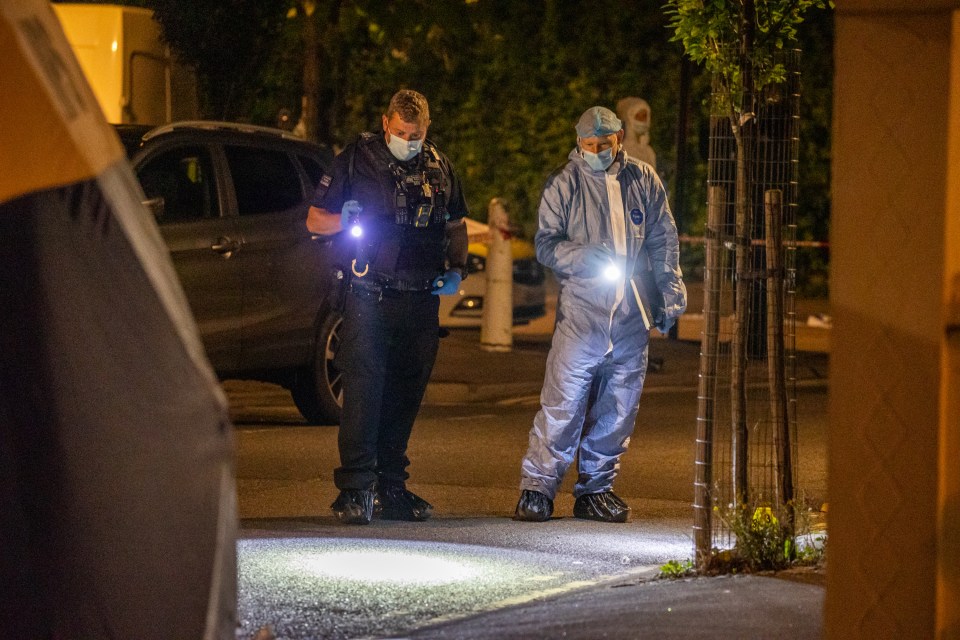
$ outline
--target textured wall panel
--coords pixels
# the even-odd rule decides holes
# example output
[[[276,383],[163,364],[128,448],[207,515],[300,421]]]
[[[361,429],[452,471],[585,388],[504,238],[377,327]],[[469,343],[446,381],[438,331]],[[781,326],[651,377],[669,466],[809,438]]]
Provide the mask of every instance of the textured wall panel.
[[[948,66],[950,46],[950,13],[919,8],[917,13],[874,14],[840,2],[837,15],[834,140],[831,299],[834,316],[830,416],[830,540],[828,548],[827,630],[830,638],[921,638],[933,636],[935,607],[937,451],[939,376],[939,320],[941,308],[945,203]]]
[[[947,225],[945,239],[945,276],[943,292],[945,330],[941,353],[940,469],[938,559],[938,607],[937,628],[943,640],[960,638],[960,462],[960,349],[960,9],[953,14],[948,146],[947,205]]]

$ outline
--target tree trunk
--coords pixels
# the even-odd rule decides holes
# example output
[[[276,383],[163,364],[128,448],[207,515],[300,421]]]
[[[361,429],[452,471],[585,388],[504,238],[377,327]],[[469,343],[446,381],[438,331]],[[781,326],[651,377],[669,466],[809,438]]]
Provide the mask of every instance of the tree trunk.
[[[784,506],[786,516],[780,520],[787,534],[792,540],[794,533],[794,497],[791,437],[787,409],[787,395],[785,375],[784,318],[784,285],[782,229],[783,195],[779,189],[766,191],[764,199],[765,209],[767,291],[767,352],[770,411],[777,456],[777,475],[780,504]]]
[[[713,463],[714,429],[719,349],[719,330],[722,270],[722,243],[721,238],[726,200],[726,190],[721,186],[709,186],[708,191],[708,216],[705,241],[706,247],[706,260],[703,309],[704,321],[699,366],[698,408],[696,444],[696,459],[694,517],[696,565],[699,569],[706,570],[712,551]]]
[[[737,505],[747,505],[749,496],[748,473],[748,434],[746,386],[747,354],[750,320],[750,293],[752,286],[751,232],[753,227],[752,188],[752,169],[754,157],[754,134],[756,127],[751,56],[753,52],[756,17],[754,0],[745,0],[741,17],[740,63],[742,84],[739,95],[731,94],[730,120],[737,147],[736,174],[736,265],[734,330],[731,347],[731,406],[733,474],[733,493]]]
[[[750,135],[746,129],[735,125],[734,129],[737,151],[735,222],[735,284],[733,333],[731,344],[731,412],[733,477],[732,482],[735,505],[747,505],[749,496],[748,465],[748,441],[746,377],[748,363],[747,352],[750,322],[751,260],[750,231],[752,227],[752,208],[749,198],[748,151],[752,146],[746,138]]]
[[[316,4],[315,0],[302,0],[300,7],[303,17],[303,58],[304,62],[303,71],[303,93],[302,97],[300,122],[303,137],[315,143],[318,139],[317,133],[319,92],[319,47],[315,14]]]

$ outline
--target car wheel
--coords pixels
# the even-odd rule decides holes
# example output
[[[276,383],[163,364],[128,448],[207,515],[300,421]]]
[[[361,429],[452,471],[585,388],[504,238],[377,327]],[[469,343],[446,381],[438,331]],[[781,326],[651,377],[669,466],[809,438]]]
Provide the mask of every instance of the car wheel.
[[[297,370],[291,389],[292,398],[298,409],[309,424],[327,425],[339,423],[343,397],[341,374],[334,364],[333,359],[339,344],[339,333],[343,318],[337,312],[330,312],[325,317],[318,330],[316,342],[313,366]]]

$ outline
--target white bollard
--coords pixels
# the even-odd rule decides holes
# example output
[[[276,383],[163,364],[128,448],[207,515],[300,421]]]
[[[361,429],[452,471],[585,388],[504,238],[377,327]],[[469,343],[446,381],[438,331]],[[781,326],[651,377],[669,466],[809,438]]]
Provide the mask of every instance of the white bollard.
[[[481,348],[487,351],[507,352],[512,349],[513,306],[512,295],[513,273],[509,218],[505,203],[501,198],[493,198],[488,207],[488,223],[490,228],[485,272],[487,281],[481,321]]]

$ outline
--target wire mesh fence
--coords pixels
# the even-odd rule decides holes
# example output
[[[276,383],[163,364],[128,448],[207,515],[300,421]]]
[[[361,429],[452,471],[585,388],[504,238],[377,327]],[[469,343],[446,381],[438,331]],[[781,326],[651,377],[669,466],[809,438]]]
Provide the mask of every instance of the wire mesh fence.
[[[799,51],[790,51],[785,57],[786,80],[758,94],[753,114],[739,115],[735,132],[730,114],[715,109],[712,115],[708,163],[708,205],[705,241],[703,332],[701,338],[694,530],[697,557],[700,562],[715,549],[729,549],[736,545],[734,514],[774,513],[792,536],[797,451],[796,370],[796,241],[797,179],[799,155]],[[729,100],[714,83],[714,105],[729,104]],[[738,167],[738,149],[746,156]]]

